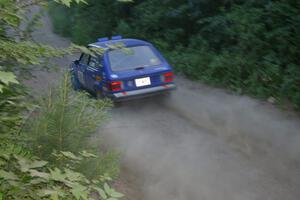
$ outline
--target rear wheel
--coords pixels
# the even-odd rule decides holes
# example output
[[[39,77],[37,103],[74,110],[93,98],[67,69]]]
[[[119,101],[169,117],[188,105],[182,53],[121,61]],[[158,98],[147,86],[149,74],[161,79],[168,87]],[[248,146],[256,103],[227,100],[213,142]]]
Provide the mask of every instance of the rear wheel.
[[[171,92],[168,91],[164,93],[157,96],[157,100],[160,102],[158,103],[165,104],[169,102],[171,98]]]
[[[94,95],[96,99],[104,99],[104,96],[102,91],[100,90],[95,86],[94,89]]]
[[[97,100],[98,99],[103,99],[104,97],[102,93],[103,92],[98,92],[100,91],[96,92],[95,96]]]

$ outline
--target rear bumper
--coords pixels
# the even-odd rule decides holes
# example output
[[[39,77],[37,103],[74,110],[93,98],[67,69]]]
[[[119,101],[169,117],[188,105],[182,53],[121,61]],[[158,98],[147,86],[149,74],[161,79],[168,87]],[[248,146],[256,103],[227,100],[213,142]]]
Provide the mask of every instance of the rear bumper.
[[[133,99],[137,98],[141,98],[149,96],[151,96],[164,93],[165,92],[176,89],[176,85],[172,83],[161,86],[159,86],[148,88],[142,89],[130,91],[122,92],[111,94],[107,97],[109,97],[114,101],[120,101]]]

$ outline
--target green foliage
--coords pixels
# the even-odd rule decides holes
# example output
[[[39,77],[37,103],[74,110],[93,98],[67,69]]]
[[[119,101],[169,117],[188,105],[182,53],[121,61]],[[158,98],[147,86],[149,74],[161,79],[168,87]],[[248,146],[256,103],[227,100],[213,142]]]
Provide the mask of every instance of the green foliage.
[[[19,83],[16,78],[16,77],[12,72],[8,72],[0,71],[0,93],[3,93],[3,90],[4,86],[8,86],[11,83],[19,84],[17,83]]]
[[[11,154],[0,152],[0,178],[1,198],[8,199],[17,199],[15,200],[24,199],[67,199],[92,199],[91,194],[96,194],[102,198],[100,199],[119,199],[124,195],[117,192],[108,185],[106,181],[102,181],[100,178],[88,179],[81,173],[67,166],[63,166],[62,168],[53,167],[49,166],[48,162],[34,158],[30,158],[11,153]],[[67,156],[69,161],[78,163],[86,161],[82,158],[87,158],[96,157],[96,156],[87,152],[83,152],[79,155],[75,155],[70,152],[62,152],[57,155],[63,155],[63,156],[71,154],[73,156]]]
[[[41,145],[40,150],[42,151],[40,156],[48,158],[52,151],[53,148],[59,151],[69,150],[74,151],[81,148],[86,142],[86,138],[95,132],[96,128],[100,125],[105,115],[105,111],[110,102],[93,99],[84,93],[75,93],[73,92],[69,82],[69,77],[67,72],[57,90],[51,90],[47,98],[42,100],[34,117],[33,115],[28,123],[30,126],[28,132],[32,133],[36,141]]]
[[[69,7],[72,5],[70,4],[74,2],[78,4],[81,3],[86,3],[86,1],[84,0],[54,0],[54,1],[64,5],[68,7]]]
[[[155,43],[164,53],[179,72],[186,74],[188,77],[212,84],[229,88],[239,93],[245,93],[264,98],[274,97],[279,101],[287,100],[293,103],[296,107],[300,108],[300,82],[299,78],[300,70],[299,54],[300,50],[300,2],[295,0],[254,0],[248,1],[244,0],[222,1],[215,0],[165,1],[157,0],[137,1],[129,4],[115,3],[111,4],[90,0],[91,6],[83,5],[74,7],[67,13],[58,13],[60,6],[54,5],[50,10],[53,16],[59,14],[61,18],[69,20],[64,23],[74,27],[67,27],[65,33],[76,43],[85,44],[95,40],[99,37],[115,34],[121,34],[127,37],[135,37],[149,40]],[[53,24],[63,24],[59,20],[53,19]]]
[[[27,74],[31,74],[32,68],[41,67],[46,67],[49,59],[53,57],[59,57],[79,50],[93,55],[102,53],[94,49],[90,50],[84,47],[73,45],[66,49],[59,49],[32,41],[30,34],[38,24],[40,13],[36,14],[30,20],[26,16],[27,9],[34,5],[44,6],[49,1],[28,1],[0,0],[0,7],[0,200],[5,199],[91,199],[91,194],[107,199],[113,200],[124,196],[107,185],[118,172],[118,164],[115,153],[102,153],[97,146],[87,148],[89,136],[94,132],[104,117],[107,107],[110,103],[106,101],[97,101],[92,99],[85,94],[71,94],[68,81],[66,76],[60,88],[52,91],[48,98],[44,99],[40,105],[33,106],[26,89],[18,80],[24,79]],[[76,3],[85,2],[84,0],[56,0],[66,6],[70,6],[72,2]],[[47,161],[41,160],[35,155],[42,155]],[[31,148],[30,144],[36,145]]]
[[[24,30],[19,29],[22,20],[26,22],[31,23],[25,14],[27,7],[33,4],[42,4],[46,2],[42,1],[31,2],[21,1],[18,6],[14,0],[5,0],[0,2],[0,56],[0,95],[0,134],[5,135],[5,138],[10,137],[9,135],[16,131],[22,124],[24,110],[30,105],[24,96],[26,95],[26,89],[21,85],[17,85],[20,78],[24,79],[28,75],[30,75],[32,68],[37,68],[37,66],[43,67],[47,64],[49,59],[53,57],[62,57],[63,55],[72,53],[78,51],[84,51],[92,54],[101,52],[88,51],[86,48],[75,45],[71,45],[68,49],[59,49],[46,45],[37,43],[26,37],[27,34],[28,28]],[[21,76],[17,78],[16,74]]]
[[[26,109],[29,105],[25,99],[26,91],[23,86],[17,84],[19,78],[15,76],[20,74],[22,78],[29,74],[31,69],[37,65],[41,66],[46,64],[49,58],[56,57],[60,57],[67,53],[70,53],[79,49],[77,46],[73,46],[67,49],[58,49],[47,45],[43,45],[30,40],[30,38],[23,37],[28,34],[23,30],[19,29],[22,20],[26,22],[30,23],[25,14],[25,7],[32,5],[32,2],[22,1],[18,6],[14,0],[5,0],[0,2],[0,95],[0,133],[3,137],[7,138],[21,126],[23,117],[24,109]],[[37,3],[43,3],[45,2],[39,1]]]
[[[115,1],[107,0],[101,0],[101,2],[97,0],[89,0],[87,4],[81,4],[77,6],[74,6],[67,10],[57,4],[50,4],[49,10],[50,16],[55,19],[53,24],[55,32],[61,34],[65,36],[71,35],[73,41],[78,44],[84,44],[84,45],[88,42],[92,42],[98,38],[102,35],[111,35],[113,28],[113,24],[117,24],[116,23],[115,19],[111,18],[112,15],[117,15],[117,8],[119,4]]]
[[[222,12],[220,16],[211,17],[201,21],[204,26],[201,33],[196,38],[192,38],[191,41],[199,41],[203,40],[207,45],[203,49],[203,45],[196,46],[191,43],[188,47],[188,51],[179,54],[180,57],[187,58],[184,63],[179,65],[180,70],[190,76],[215,84],[224,85],[233,89],[238,92],[242,92],[256,95],[260,97],[268,97],[272,96],[282,100],[287,99],[293,102],[295,106],[300,106],[300,102],[296,97],[300,94],[299,83],[300,64],[297,58],[297,52],[300,52],[299,39],[298,34],[300,25],[299,6],[281,2],[271,2],[257,6],[250,4],[246,4],[235,6],[228,12]],[[191,63],[195,60],[198,60],[192,56],[198,57],[199,62]],[[293,74],[289,73],[292,69]]]
[[[111,106],[111,102],[107,100],[98,100],[90,97],[87,93],[75,92],[71,88],[69,80],[70,80],[69,73],[66,73],[61,83],[57,89],[50,90],[49,95],[40,102],[38,107],[26,123],[27,124],[22,133],[24,135],[28,135],[29,144],[28,145],[38,156],[50,161],[55,164],[61,165],[62,164],[68,163],[68,159],[59,159],[53,158],[53,150],[60,152],[68,151],[77,152],[87,149],[97,154],[98,158],[83,162],[83,166],[77,166],[78,171],[80,169],[87,175],[91,177],[106,173],[114,177],[118,174],[118,169],[117,154],[109,152],[110,153],[103,153],[96,149],[99,149],[99,144],[93,146],[90,142],[91,136],[94,134],[105,118],[107,109]],[[64,158],[74,158],[71,153],[63,153]],[[81,155],[86,156],[90,154],[83,154]]]
[[[25,99],[24,95],[26,91],[23,86],[19,85],[14,74],[9,72],[0,71],[0,139],[4,141],[4,140],[9,139],[18,140],[17,132],[22,124],[24,118],[23,111],[30,106],[29,102]]]

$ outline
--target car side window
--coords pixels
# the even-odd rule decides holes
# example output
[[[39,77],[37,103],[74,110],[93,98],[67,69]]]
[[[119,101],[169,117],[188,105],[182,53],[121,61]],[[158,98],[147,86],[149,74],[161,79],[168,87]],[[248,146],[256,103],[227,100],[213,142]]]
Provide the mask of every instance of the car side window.
[[[87,65],[89,60],[89,55],[87,54],[82,54],[80,61],[81,64],[83,64]]]
[[[99,62],[99,58],[97,57],[90,56],[92,57],[90,57],[89,66],[95,68],[100,68],[101,67],[101,63]]]

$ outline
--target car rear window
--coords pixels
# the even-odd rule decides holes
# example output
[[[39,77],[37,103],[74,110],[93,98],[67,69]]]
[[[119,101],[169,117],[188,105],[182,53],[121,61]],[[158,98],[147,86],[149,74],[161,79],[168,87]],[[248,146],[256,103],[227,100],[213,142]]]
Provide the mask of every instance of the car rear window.
[[[161,64],[161,60],[156,56],[152,49],[148,46],[135,46],[133,47],[128,47],[124,49],[118,49],[112,50],[108,52],[109,62],[110,60],[110,66],[113,71],[119,71],[133,69],[145,67],[158,65]]]

